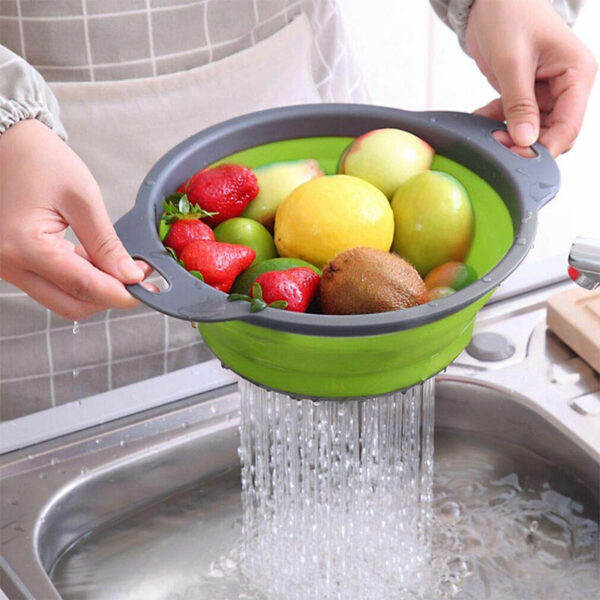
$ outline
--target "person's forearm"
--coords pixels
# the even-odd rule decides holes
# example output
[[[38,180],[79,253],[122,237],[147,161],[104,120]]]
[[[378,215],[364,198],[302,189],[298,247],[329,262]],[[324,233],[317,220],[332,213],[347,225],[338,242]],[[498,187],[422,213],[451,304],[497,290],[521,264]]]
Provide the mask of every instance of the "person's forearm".
[[[28,119],[37,119],[46,125],[64,140],[67,136],[59,115],[59,108],[56,98],[40,74],[23,59],[7,48],[0,45],[0,136],[17,122]]]

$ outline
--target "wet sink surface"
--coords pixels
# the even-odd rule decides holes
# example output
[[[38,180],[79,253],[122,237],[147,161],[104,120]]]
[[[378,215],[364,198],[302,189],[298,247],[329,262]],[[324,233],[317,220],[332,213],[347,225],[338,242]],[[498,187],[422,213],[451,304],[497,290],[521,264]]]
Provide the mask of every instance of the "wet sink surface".
[[[448,597],[467,599],[571,600],[593,598],[600,593],[600,559],[598,545],[598,504],[586,486],[541,457],[518,445],[485,435],[442,427],[436,430],[435,495],[437,555],[449,571],[444,584]],[[233,469],[164,499],[85,537],[59,559],[52,570],[52,580],[64,600],[89,599],[131,600],[184,599],[188,600],[263,599],[259,593],[247,588],[238,570],[236,544],[240,536],[241,520],[239,470]]]
[[[29,457],[27,451],[3,464],[2,555],[0,583],[10,598],[34,598],[42,600],[265,600],[254,590],[248,590],[237,569],[237,544],[241,528],[238,419],[239,398],[235,387],[229,387],[41,446]],[[600,552],[598,536],[600,479],[600,453],[554,425],[543,411],[513,392],[461,377],[439,378],[436,389],[435,496],[436,529],[434,567],[447,599],[468,600],[589,600],[600,597]]]

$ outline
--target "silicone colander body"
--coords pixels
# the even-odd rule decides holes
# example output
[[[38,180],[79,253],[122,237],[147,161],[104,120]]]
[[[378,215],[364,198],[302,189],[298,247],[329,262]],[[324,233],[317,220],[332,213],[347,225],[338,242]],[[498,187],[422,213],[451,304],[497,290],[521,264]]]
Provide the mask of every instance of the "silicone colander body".
[[[405,388],[427,379],[442,370],[456,358],[469,342],[477,313],[492,293],[488,293],[465,308],[449,316],[422,326],[388,334],[340,337],[314,336],[279,331],[239,321],[212,323],[199,323],[198,327],[205,341],[224,365],[246,378],[263,386],[300,396],[342,398],[378,395]],[[475,219],[475,233],[471,249],[466,261],[483,275],[492,269],[504,256],[515,240],[511,216],[504,202],[489,184],[468,169],[444,157],[436,156],[432,168],[449,173],[458,178],[467,190],[472,201]],[[334,173],[339,155],[353,138],[307,138],[277,142],[246,150],[224,158],[220,162],[236,162],[253,167],[281,160],[316,158],[327,173]]]
[[[197,322],[204,340],[225,366],[259,385],[301,397],[336,398],[369,397],[412,386],[443,370],[469,343],[476,315],[500,282],[514,270],[527,254],[536,233],[536,211],[557,193],[559,180],[557,166],[543,147],[536,145],[536,159],[521,159],[499,145],[490,134],[495,129],[503,129],[503,125],[490,120],[459,113],[413,113],[380,107],[329,104],[290,107],[246,115],[194,135],[169,152],[155,165],[140,188],[135,208],[115,225],[129,253],[150,263],[170,282],[168,291],[154,295],[138,285],[129,288],[136,297],[166,314]],[[437,151],[432,168],[454,175],[467,189],[472,202],[475,221],[473,243],[466,260],[478,274],[480,279],[455,294],[411,309],[373,315],[335,316],[291,313],[273,308],[251,314],[246,302],[228,302],[225,294],[210,288],[183,270],[165,252],[157,233],[164,197],[195,172],[217,162],[235,162],[254,167],[286,160],[317,159],[327,173],[334,173],[340,154],[354,137],[380,127],[399,127],[421,136]]]

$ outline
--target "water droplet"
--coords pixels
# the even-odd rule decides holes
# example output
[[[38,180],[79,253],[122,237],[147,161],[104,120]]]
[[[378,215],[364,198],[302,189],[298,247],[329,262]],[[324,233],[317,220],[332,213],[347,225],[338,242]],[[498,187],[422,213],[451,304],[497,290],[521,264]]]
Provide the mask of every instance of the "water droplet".
[[[40,473],[39,476],[40,479],[45,479],[47,478],[47,474],[45,473]]]
[[[99,445],[100,443],[101,445],[102,440],[99,438],[98,437],[95,441],[95,444]]]
[[[461,506],[457,503],[453,501],[446,501],[440,506],[439,511],[440,517],[445,521],[450,522],[454,522],[458,520],[462,515],[462,511]]]
[[[490,283],[492,280],[492,278],[488,276],[484,276],[482,279],[483,282],[486,283]]]
[[[52,465],[56,465],[59,462],[57,458],[56,457],[52,457],[50,461],[51,466]]]
[[[151,179],[146,179],[144,183],[146,184],[144,185],[152,186],[156,184],[155,180]]]
[[[82,467],[80,471],[80,474],[83,476],[87,475],[88,471],[87,467]]]
[[[529,525],[529,531],[533,533],[534,533],[538,530],[539,524],[540,523],[536,520],[532,520],[530,524]]]
[[[74,335],[78,334],[80,330],[80,326],[78,322],[76,321],[74,321],[72,331]]]
[[[518,238],[515,243],[518,245],[523,246],[527,244],[527,240],[524,238]]]
[[[438,307],[438,303],[436,302],[429,302],[428,305],[430,308],[434,308]]]
[[[190,425],[186,422],[185,422],[181,424],[181,428],[183,429],[187,429],[189,426]]]
[[[213,405],[210,408],[210,410],[212,414],[216,414],[217,412],[217,407]]]
[[[127,445],[128,444],[124,441],[126,440],[120,440],[119,445],[121,447],[126,447]]]
[[[74,378],[79,376],[79,369],[74,369],[72,372],[72,374]]]

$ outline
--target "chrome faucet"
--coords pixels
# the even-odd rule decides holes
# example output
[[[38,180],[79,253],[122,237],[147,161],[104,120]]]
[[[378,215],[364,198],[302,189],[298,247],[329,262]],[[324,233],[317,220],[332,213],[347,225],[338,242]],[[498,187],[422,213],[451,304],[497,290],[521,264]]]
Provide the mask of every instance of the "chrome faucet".
[[[569,256],[569,275],[577,284],[586,289],[593,290],[600,286],[600,239],[578,237],[572,246]]]

